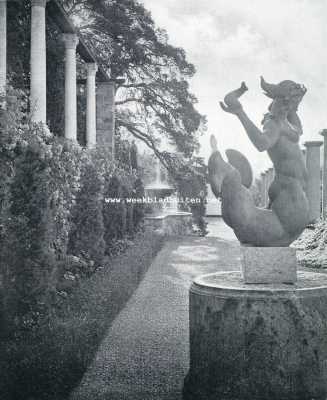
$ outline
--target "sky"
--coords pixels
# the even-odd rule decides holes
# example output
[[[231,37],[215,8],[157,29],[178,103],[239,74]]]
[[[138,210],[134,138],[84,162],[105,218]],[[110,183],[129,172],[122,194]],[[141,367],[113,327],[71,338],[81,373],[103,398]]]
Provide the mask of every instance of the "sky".
[[[321,140],[320,130],[327,127],[327,0],[154,0],[140,0],[151,13],[158,27],[166,29],[171,44],[184,48],[189,61],[195,65],[197,71],[191,82],[191,91],[198,97],[197,109],[208,118],[208,130],[201,138],[201,155],[207,158],[210,154],[209,136],[215,134],[221,150],[233,148],[243,152],[248,158],[256,174],[271,166],[267,153],[258,153],[251,143],[237,118],[233,115],[223,112],[218,104],[229,91],[237,88],[243,80],[250,89],[241,99],[244,109],[259,127],[270,100],[264,96],[260,87],[260,78],[261,74],[268,82],[277,83],[288,78],[305,85],[308,90],[299,109],[299,113],[305,131],[300,143],[310,140]]]

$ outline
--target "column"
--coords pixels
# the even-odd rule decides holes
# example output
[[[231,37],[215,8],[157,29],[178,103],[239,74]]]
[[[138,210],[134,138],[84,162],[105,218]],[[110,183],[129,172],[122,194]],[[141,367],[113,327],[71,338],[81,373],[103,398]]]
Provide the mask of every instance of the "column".
[[[266,187],[266,183],[265,174],[263,173],[260,174],[261,180],[260,191],[261,203],[261,207],[265,207],[265,199]]]
[[[269,181],[269,186],[271,185],[274,179],[274,168],[272,167],[268,169]]]
[[[31,70],[30,85],[30,105],[32,117],[32,121],[46,123],[46,26],[45,11],[47,0],[31,0],[31,43],[30,66]]]
[[[97,143],[110,149],[111,149],[114,158],[114,143],[115,121],[115,101],[116,85],[115,81],[109,81],[107,82],[98,82],[97,87],[96,101],[97,121],[96,123],[97,127]]]
[[[320,167],[320,147],[323,142],[321,141],[309,141],[304,144],[306,147],[306,165],[308,174],[308,178],[307,187],[306,191],[310,206],[310,222],[313,222],[319,219],[321,214],[321,190]]]
[[[0,0],[0,95],[5,93],[6,82],[7,64],[7,0]]]
[[[87,106],[86,113],[86,142],[87,148],[93,148],[96,144],[96,73],[98,68],[96,63],[87,63],[87,103],[86,108]]]
[[[264,173],[265,185],[265,193],[264,202],[264,206],[267,207],[269,202],[268,196],[269,182],[268,170],[267,169]]]
[[[324,139],[324,143],[323,164],[323,187],[322,196],[323,200],[322,204],[323,218],[326,219],[327,217],[327,129],[325,129],[321,131],[321,135],[322,135]]]
[[[303,147],[302,152],[304,160],[305,163],[306,161],[306,149],[304,148]]]
[[[65,138],[72,140],[77,141],[77,105],[76,62],[76,49],[78,42],[78,38],[76,34],[63,34],[63,39],[65,46]]]

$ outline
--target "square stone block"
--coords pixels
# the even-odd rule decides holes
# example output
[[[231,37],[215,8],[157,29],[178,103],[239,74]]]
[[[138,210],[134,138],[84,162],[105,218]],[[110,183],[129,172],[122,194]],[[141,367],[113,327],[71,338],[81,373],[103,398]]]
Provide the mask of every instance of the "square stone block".
[[[242,275],[245,283],[251,283],[255,284],[266,283],[295,283],[297,279],[297,266],[296,253],[295,249],[287,247],[251,247],[241,246],[241,259]]]

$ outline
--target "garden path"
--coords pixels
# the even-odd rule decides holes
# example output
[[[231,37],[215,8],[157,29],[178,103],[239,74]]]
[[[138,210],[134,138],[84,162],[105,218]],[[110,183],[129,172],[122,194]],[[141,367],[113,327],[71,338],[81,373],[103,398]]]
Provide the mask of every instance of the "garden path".
[[[239,246],[232,231],[218,218],[209,219],[209,234],[206,238],[194,237],[182,237],[168,241],[162,250],[157,256],[137,290],[113,323],[94,360],[79,386],[72,394],[70,400],[182,400],[183,379],[187,373],[189,361],[188,291],[194,276],[219,270],[234,270],[239,268]]]

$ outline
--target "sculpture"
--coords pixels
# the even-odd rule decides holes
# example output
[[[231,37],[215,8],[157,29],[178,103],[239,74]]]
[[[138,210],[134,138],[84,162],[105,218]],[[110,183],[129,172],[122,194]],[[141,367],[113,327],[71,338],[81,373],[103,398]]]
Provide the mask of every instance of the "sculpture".
[[[259,152],[267,151],[275,169],[275,178],[269,188],[269,208],[265,209],[256,207],[249,189],[252,179],[252,173],[250,165],[242,154],[234,150],[227,150],[226,154],[229,162],[225,162],[217,148],[217,142],[214,136],[211,137],[211,146],[213,151],[208,163],[209,177],[213,193],[222,199],[222,215],[224,220],[234,231],[241,244],[248,246],[267,247],[286,247],[300,235],[309,222],[309,205],[305,191],[307,176],[303,155],[299,145],[299,138],[302,133],[302,125],[297,113],[298,107],[306,91],[305,87],[287,79],[276,85],[267,83],[261,76],[261,86],[265,93],[272,101],[262,121],[263,128],[261,132],[245,113],[239,99],[248,89],[243,81],[240,88],[227,94],[220,104],[223,110],[238,117],[251,141]]]

